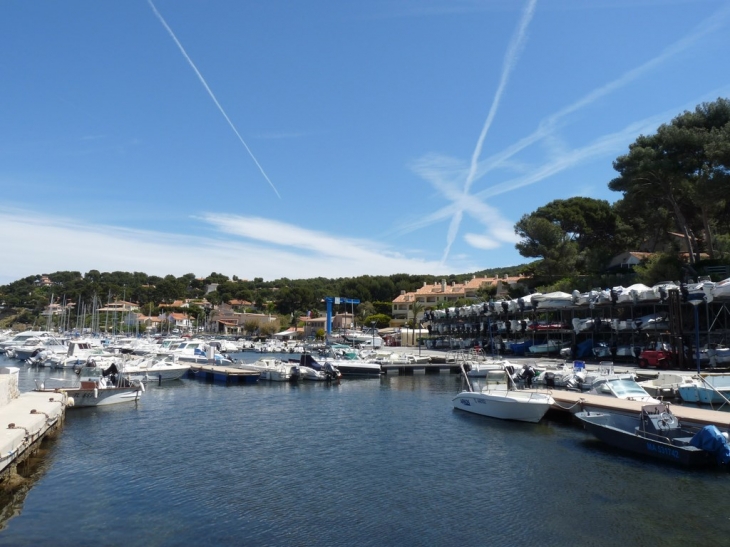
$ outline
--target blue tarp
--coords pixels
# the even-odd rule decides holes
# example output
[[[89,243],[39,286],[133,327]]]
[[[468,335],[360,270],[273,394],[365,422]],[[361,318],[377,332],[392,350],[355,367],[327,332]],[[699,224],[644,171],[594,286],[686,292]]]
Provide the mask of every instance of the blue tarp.
[[[576,345],[577,352],[576,350],[576,355],[573,356],[574,359],[578,358],[593,357],[592,351],[594,344],[593,339],[588,339]]]
[[[690,441],[690,445],[706,451],[715,455],[719,464],[727,464],[730,460],[730,447],[727,440],[715,425],[708,425],[698,432]]]

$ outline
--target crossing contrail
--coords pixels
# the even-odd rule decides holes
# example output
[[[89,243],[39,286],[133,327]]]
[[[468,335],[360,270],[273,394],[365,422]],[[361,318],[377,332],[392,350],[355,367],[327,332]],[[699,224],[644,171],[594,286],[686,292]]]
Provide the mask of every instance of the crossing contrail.
[[[152,1],[148,0],[149,5],[158,19],[168,32],[180,50],[182,54],[195,72],[198,78],[217,107],[262,174],[268,183],[279,198],[281,197],[278,191],[267,175],[262,167],[242,137],[220,104],[200,72],[189,56],[172,30],[158,11]]]
[[[467,195],[477,174],[478,162],[486,136],[495,116],[510,75],[516,63],[525,40],[528,26],[533,16],[537,0],[529,0],[523,11],[519,24],[511,40],[504,59],[500,81],[474,151],[472,155],[470,167],[464,186],[463,195]],[[441,264],[445,263],[456,236],[463,217],[463,208],[457,211],[452,218],[447,235],[447,244],[442,257]]]

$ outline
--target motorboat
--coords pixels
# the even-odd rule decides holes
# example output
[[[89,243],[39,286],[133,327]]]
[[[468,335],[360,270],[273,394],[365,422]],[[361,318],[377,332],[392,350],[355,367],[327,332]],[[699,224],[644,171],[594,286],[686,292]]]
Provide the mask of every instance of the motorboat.
[[[242,368],[259,371],[261,380],[278,381],[291,381],[296,379],[296,364],[278,359],[274,358],[262,358],[252,363],[247,363],[241,366]]]
[[[427,364],[431,362],[431,357],[425,355],[421,356],[411,353],[390,352],[386,355],[375,359],[374,361],[381,365],[408,364],[412,365],[417,364]]]
[[[671,372],[659,372],[656,378],[645,380],[637,383],[649,394],[654,397],[665,399],[670,398],[674,398],[679,396],[679,387],[687,383],[692,381],[691,375]]]
[[[160,355],[149,355],[136,360],[127,361],[122,364],[122,372],[124,376],[131,380],[138,380],[147,382],[152,381],[158,382],[176,380],[182,378],[190,369],[191,364],[188,362],[178,361],[174,355],[166,354]]]
[[[533,295],[531,301],[534,306],[535,304],[537,309],[561,309],[570,307],[574,305],[574,298],[572,294],[559,291],[537,295]]]
[[[359,358],[359,354],[350,347],[348,351],[340,347],[331,347],[323,351],[321,356],[315,360],[322,364],[328,363],[332,366],[340,371],[343,376],[355,376],[378,377],[382,374],[382,369],[380,364],[364,360]],[[308,357],[314,359],[310,354]],[[351,358],[343,357],[347,356]]]
[[[708,374],[697,375],[680,385],[678,389],[680,398],[685,402],[707,404],[722,404],[730,401],[730,374],[722,374],[706,373]]]
[[[635,401],[652,404],[657,404],[661,402],[652,396],[633,379],[628,377],[612,376],[599,378],[590,384],[591,388],[588,391],[589,394],[613,397],[624,400]]]
[[[622,288],[622,290],[617,297],[617,303],[622,304],[629,303],[638,304],[640,303],[654,301],[658,299],[658,297],[654,289],[643,284],[633,284],[628,287]]]
[[[295,366],[294,373],[300,380],[309,381],[332,381],[339,380],[343,374],[329,362],[323,364],[318,362],[308,354],[302,354],[299,361],[289,360]]]
[[[554,403],[553,397],[549,393],[532,390],[521,390],[517,388],[511,376],[505,369],[491,372],[486,376],[485,386],[477,391],[473,387],[463,367],[462,372],[467,388],[455,396],[452,401],[454,408],[483,416],[494,418],[535,423],[539,422]]]
[[[46,358],[54,354],[59,355],[67,353],[68,349],[64,341],[51,336],[44,337],[35,337],[29,338],[21,345],[10,346],[7,350],[12,351],[13,357],[21,361],[27,361],[33,358],[33,363],[40,363]]]
[[[548,340],[547,342],[540,344],[534,344],[528,347],[528,352],[531,354],[560,354],[561,349],[570,347],[570,343],[564,343],[558,340]]]
[[[113,364],[106,369],[96,366],[88,365],[79,369],[77,378],[73,379],[59,378],[49,378],[44,381],[36,380],[36,392],[52,393],[59,392],[65,392],[69,398],[69,406],[80,407],[86,407],[103,406],[125,402],[137,401],[144,390],[144,385],[140,382],[129,381],[120,374],[117,365]]]
[[[714,298],[726,298],[730,296],[730,277],[719,282],[714,283],[714,285],[711,289],[711,293]]]
[[[23,345],[26,341],[32,338],[45,338],[53,336],[49,333],[44,331],[24,331],[7,338],[0,342],[0,354],[6,353],[10,347]]]
[[[668,404],[643,405],[640,414],[631,416],[617,413],[588,411],[579,412],[574,415],[583,423],[585,428],[598,439],[614,447],[661,460],[689,467],[697,467],[730,462],[730,448],[726,437],[713,425],[698,428],[685,425],[673,414]]]

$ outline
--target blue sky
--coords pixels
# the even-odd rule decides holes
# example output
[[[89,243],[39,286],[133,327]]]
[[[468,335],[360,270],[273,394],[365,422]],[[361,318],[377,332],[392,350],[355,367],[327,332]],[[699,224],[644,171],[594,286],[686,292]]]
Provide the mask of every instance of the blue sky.
[[[550,201],[578,195],[614,201],[620,196],[607,190],[613,162],[636,138],[702,102],[730,96],[730,2],[715,0],[391,0],[353,1],[129,0],[124,2],[7,0],[0,5],[0,34],[3,38],[0,149],[0,283],[57,270],[143,271],[155,275],[217,272],[249,279],[340,277],[363,275],[462,273],[528,262],[515,251],[514,222]]]

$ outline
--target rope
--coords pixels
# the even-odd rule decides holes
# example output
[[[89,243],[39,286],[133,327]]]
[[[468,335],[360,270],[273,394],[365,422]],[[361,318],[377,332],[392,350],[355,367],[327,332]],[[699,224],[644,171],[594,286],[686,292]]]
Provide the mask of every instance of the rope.
[[[563,406],[559,402],[555,401],[555,405],[565,410],[569,410],[580,404],[582,404],[585,400],[581,398],[573,404],[567,407]]]

